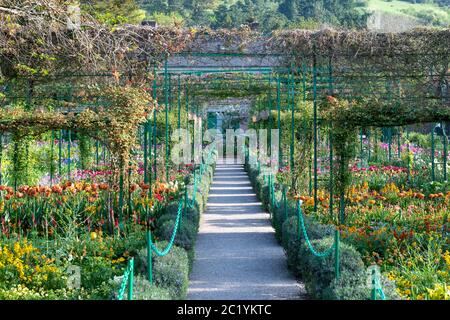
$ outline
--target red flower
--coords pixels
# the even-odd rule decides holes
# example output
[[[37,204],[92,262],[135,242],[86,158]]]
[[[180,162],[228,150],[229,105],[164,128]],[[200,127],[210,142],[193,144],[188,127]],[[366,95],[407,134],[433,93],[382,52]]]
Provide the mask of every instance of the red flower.
[[[155,194],[155,199],[160,202],[162,202],[164,199],[164,197],[159,194]]]

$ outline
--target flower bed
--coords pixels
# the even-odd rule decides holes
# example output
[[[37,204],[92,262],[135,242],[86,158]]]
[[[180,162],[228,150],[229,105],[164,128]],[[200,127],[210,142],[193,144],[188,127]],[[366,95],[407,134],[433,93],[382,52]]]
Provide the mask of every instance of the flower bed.
[[[406,174],[404,168],[386,166],[355,170],[354,181],[360,181],[351,187],[346,198],[347,202],[345,226],[340,226],[341,242],[341,278],[337,283],[333,278],[333,254],[326,259],[314,257],[305,246],[303,236],[299,234],[294,202],[288,200],[286,210],[281,200],[279,207],[271,206],[269,197],[261,197],[261,191],[268,188],[268,184],[260,174],[256,166],[247,166],[250,178],[264,204],[272,213],[272,220],[276,233],[286,252],[290,269],[304,281],[309,294],[314,298],[353,299],[369,299],[370,291],[366,285],[365,267],[376,263],[381,268],[383,288],[388,299],[448,299],[449,267],[449,217],[450,193],[439,192],[438,188],[446,188],[441,185],[431,187],[425,186],[420,190],[404,190],[401,184]],[[320,250],[330,246],[333,226],[337,224],[336,216],[330,216],[328,204],[329,198],[325,190],[318,190],[318,213],[313,212],[314,198],[308,195],[294,197],[303,200],[302,209],[306,216],[306,228],[314,246]],[[277,191],[275,197],[282,200],[281,193]]]
[[[185,297],[200,215],[203,210],[214,170],[216,153],[213,164],[208,165],[196,191],[196,200],[192,208],[183,212],[182,224],[175,237],[175,245],[167,257],[154,257],[154,286],[146,279],[146,230],[150,227],[154,235],[154,242],[163,247],[170,238],[175,221],[174,208],[184,194],[182,181],[174,180],[169,183],[153,182],[152,186],[142,183],[131,184],[124,205],[123,213],[119,214],[120,199],[116,187],[108,184],[83,180],[50,186],[20,186],[15,193],[11,187],[0,186],[1,239],[0,244],[0,299],[115,299],[127,261],[132,257],[137,257],[137,274],[135,278],[135,299],[180,299]],[[68,271],[79,269],[79,280]],[[191,186],[187,200],[191,202],[194,195]],[[185,174],[193,174],[190,170],[179,169]]]

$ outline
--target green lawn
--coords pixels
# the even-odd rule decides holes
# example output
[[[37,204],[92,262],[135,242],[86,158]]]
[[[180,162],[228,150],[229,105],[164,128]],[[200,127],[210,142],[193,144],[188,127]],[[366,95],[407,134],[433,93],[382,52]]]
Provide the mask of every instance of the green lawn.
[[[372,11],[380,11],[398,14],[401,15],[406,15],[424,19],[428,17],[434,21],[442,25],[450,25],[450,9],[445,9],[436,5],[432,4],[415,4],[403,1],[368,0],[368,9]]]

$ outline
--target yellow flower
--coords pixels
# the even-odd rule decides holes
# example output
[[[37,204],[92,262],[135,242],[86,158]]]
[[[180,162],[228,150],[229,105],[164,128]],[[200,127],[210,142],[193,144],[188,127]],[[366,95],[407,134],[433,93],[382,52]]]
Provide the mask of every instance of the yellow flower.
[[[444,254],[443,256],[444,260],[445,261],[448,268],[450,268],[450,252],[447,250]]]
[[[121,263],[125,261],[125,258],[121,257],[115,260],[112,260],[112,263],[115,264]]]
[[[91,232],[90,234],[90,238],[92,241],[96,239],[97,237],[97,233],[95,232]]]

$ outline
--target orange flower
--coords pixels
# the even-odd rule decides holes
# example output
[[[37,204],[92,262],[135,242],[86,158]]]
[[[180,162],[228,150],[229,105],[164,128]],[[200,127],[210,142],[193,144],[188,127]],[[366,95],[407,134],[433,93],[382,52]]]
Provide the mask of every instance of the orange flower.
[[[327,99],[330,104],[337,104],[338,102],[338,101],[335,97],[331,96],[327,96]]]
[[[55,193],[61,194],[62,193],[62,189],[61,186],[57,185],[53,185],[55,186],[52,186],[52,191]]]
[[[150,186],[149,184],[141,183],[138,185],[140,186],[142,190],[147,190],[151,187]]]
[[[108,185],[106,183],[102,183],[99,185],[99,189],[102,190],[108,190]]]
[[[417,198],[423,200],[425,197],[426,196],[422,193],[417,193],[416,196]]]

